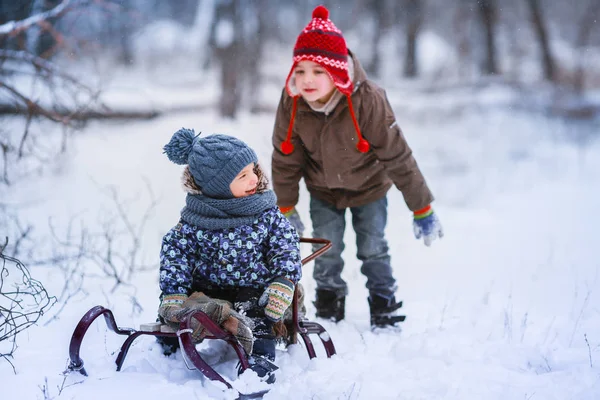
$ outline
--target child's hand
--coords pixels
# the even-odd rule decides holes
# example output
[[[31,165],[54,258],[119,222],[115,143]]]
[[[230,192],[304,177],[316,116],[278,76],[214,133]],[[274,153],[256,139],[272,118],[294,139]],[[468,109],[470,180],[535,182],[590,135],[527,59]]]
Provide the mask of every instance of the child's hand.
[[[292,302],[295,284],[287,279],[279,277],[274,280],[266,289],[259,300],[258,305],[265,307],[265,316],[275,322],[281,320],[285,312]]]
[[[439,237],[441,239],[443,236],[443,229],[437,216],[434,212],[430,205],[425,208],[414,212],[413,228],[415,237],[419,240],[422,236],[426,246],[430,246],[433,241],[434,240]]]
[[[170,295],[165,295],[163,298],[159,307],[158,314],[165,320],[169,322],[179,323],[181,316],[185,314],[187,310],[182,304],[187,300],[188,296],[183,294],[172,294]]]
[[[305,228],[295,207],[280,207],[281,212],[283,213],[285,217],[289,220],[291,224],[296,230],[299,236],[302,237]]]

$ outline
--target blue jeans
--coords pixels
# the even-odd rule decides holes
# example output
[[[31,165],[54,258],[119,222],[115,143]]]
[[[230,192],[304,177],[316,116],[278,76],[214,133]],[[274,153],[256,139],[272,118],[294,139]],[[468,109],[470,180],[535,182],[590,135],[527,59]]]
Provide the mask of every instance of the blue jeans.
[[[361,273],[365,275],[367,279],[366,286],[370,293],[389,298],[393,296],[397,287],[392,272],[388,245],[384,235],[387,219],[387,197],[383,198],[362,206],[350,208],[353,228],[356,234],[357,258],[362,261]],[[346,209],[338,209],[334,206],[321,200],[311,197],[310,204],[310,213],[313,226],[313,237],[329,239],[332,243],[332,248],[316,259],[313,274],[318,289],[334,291],[339,295],[347,295],[348,291],[347,284],[341,277],[344,264],[342,253],[345,246],[343,240],[346,222],[345,217]]]

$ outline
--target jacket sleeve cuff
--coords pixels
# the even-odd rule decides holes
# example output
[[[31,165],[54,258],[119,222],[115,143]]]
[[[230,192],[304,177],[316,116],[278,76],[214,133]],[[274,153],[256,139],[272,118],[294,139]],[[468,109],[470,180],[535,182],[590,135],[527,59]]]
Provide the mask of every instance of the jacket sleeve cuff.
[[[172,294],[168,295],[163,295],[161,303],[161,307],[166,306],[183,305],[183,303],[187,300],[188,296],[184,294]]]
[[[290,212],[291,211],[296,207],[294,206],[279,206],[279,209],[281,213],[285,215],[285,214]]]
[[[277,286],[282,287],[282,286],[287,288],[288,289],[293,293],[295,287],[295,283],[291,280],[289,278],[280,276],[274,279],[271,284],[275,284]]]
[[[423,219],[433,214],[433,210],[430,204],[427,206],[419,210],[414,211],[414,218],[417,219]]]

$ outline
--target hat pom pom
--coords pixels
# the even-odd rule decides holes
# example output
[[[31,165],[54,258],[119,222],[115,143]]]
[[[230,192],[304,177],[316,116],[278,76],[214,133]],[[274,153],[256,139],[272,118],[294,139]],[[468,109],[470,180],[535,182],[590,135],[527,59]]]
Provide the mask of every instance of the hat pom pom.
[[[316,18],[325,19],[325,20],[329,18],[329,12],[327,8],[321,5],[318,5],[314,10],[312,16],[312,18]]]
[[[366,153],[369,151],[370,147],[369,143],[364,139],[360,139],[357,145],[357,147],[358,151],[362,153]]]
[[[282,142],[281,147],[282,152],[287,155],[291,154],[294,150],[294,147],[292,143],[288,141],[284,141],[286,142]]]
[[[188,163],[188,159],[193,147],[193,142],[196,136],[194,130],[184,128],[180,128],[172,137],[168,144],[165,145],[163,149],[170,161],[174,162],[175,164],[184,165]]]

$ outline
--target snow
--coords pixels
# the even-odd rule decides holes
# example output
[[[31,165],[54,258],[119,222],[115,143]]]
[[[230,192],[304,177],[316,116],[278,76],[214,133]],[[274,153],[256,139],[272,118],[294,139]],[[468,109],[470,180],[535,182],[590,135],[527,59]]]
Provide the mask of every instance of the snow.
[[[216,44],[217,48],[226,48],[230,46],[233,42],[234,38],[234,26],[232,21],[228,20],[222,20],[218,22],[216,28],[216,32],[215,36]]]
[[[366,293],[351,229],[347,231],[344,278],[349,282],[346,320],[336,324],[322,320],[339,353],[328,360],[316,335],[313,339],[319,357],[310,361],[301,344],[278,350],[278,379],[264,399],[564,399],[595,400],[600,398],[600,264],[597,257],[600,190],[600,146],[594,121],[585,126],[517,107],[524,94],[500,85],[433,92],[418,85],[393,83],[387,91],[402,128],[436,197],[434,207],[445,229],[445,237],[428,248],[412,236],[411,216],[398,190],[391,190],[388,197],[390,208],[387,231],[396,278],[407,319],[400,331],[370,331]],[[113,208],[105,190],[112,188],[129,204],[128,211],[135,221],[150,201],[146,181],[158,203],[144,232],[143,259],[156,264],[161,236],[176,223],[184,199],[179,180],[181,168],[168,161],[161,148],[178,128],[185,127],[208,133],[228,133],[243,139],[254,148],[267,172],[270,168],[272,114],[251,115],[243,111],[237,120],[222,120],[211,109],[167,115],[147,122],[94,122],[73,138],[71,151],[57,173],[48,172],[41,181],[29,182],[17,187],[12,201],[23,200],[23,218],[40,223],[51,217],[58,228],[64,230],[73,214],[94,230]],[[165,358],[151,336],[135,340],[121,372],[116,372],[114,362],[123,338],[107,330],[101,318],[92,325],[84,340],[81,353],[89,377],[73,373],[64,377],[70,337],[80,317],[98,303],[112,309],[119,325],[136,327],[155,320],[159,292],[157,268],[136,273],[132,286],[125,286],[112,293],[107,279],[86,277],[86,295],[76,295],[55,320],[51,311],[42,322],[18,336],[13,371],[8,362],[0,361],[0,383],[4,399],[94,399],[235,398],[235,394],[187,369],[181,353]],[[106,97],[111,104],[141,106],[137,99],[161,107],[190,103],[201,97],[206,103],[218,92],[198,81],[179,87],[171,74],[162,86],[141,81],[148,76],[142,72],[115,81],[117,87]],[[235,355],[220,342],[202,343],[202,353],[242,393],[266,388],[249,372],[236,380]],[[56,271],[33,267],[32,274],[54,294],[64,286],[64,278]],[[307,290],[309,316],[314,316],[312,266],[306,265],[302,282]],[[303,189],[298,209],[310,233],[307,192]],[[280,88],[264,87],[260,92],[274,94],[264,100],[275,108]],[[122,81],[139,88],[138,97],[127,97]],[[279,75],[288,73],[288,65],[281,65]],[[131,305],[134,296],[142,310]],[[182,80],[191,76],[185,72],[177,76]]]

